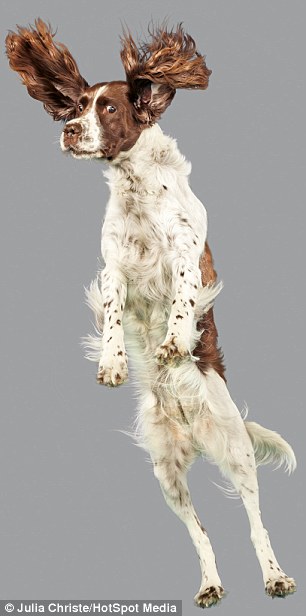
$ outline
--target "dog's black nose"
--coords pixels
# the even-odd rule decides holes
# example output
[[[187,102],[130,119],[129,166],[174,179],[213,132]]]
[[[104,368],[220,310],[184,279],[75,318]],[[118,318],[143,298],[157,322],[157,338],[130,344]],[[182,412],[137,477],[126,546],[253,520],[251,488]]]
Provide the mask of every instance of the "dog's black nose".
[[[71,124],[66,125],[63,131],[64,135],[64,140],[65,146],[74,145],[76,145],[80,136],[82,132],[82,127],[80,123],[76,122]]]

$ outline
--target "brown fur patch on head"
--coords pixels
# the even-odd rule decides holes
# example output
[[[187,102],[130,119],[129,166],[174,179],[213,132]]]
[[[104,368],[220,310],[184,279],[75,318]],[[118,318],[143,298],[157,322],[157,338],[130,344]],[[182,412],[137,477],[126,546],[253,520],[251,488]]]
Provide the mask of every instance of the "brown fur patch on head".
[[[40,19],[36,19],[34,27],[25,28],[17,26],[17,33],[11,32],[6,36],[6,51],[11,68],[19,73],[23,83],[27,88],[30,96],[42,102],[46,111],[52,115],[55,120],[68,120],[75,117],[75,102],[88,84],[80,74],[76,63],[66,46],[53,40],[54,34],[49,26]]]
[[[107,84],[107,88],[105,90],[97,100],[95,112],[99,118],[103,131],[103,152],[105,157],[111,160],[117,157],[119,153],[129,150],[136,142],[143,128],[135,119],[133,112],[133,107],[129,99],[129,95],[127,83],[123,81],[114,81]],[[107,109],[108,105],[112,105],[116,109],[115,113],[109,113]]]
[[[126,74],[127,81],[130,87],[131,96],[139,116],[140,121],[144,122],[153,123],[169,105],[177,88],[194,89],[206,89],[211,71],[207,68],[204,57],[197,51],[195,42],[190,35],[184,32],[180,23],[175,30],[166,31],[165,26],[157,27],[149,30],[150,40],[137,46],[129,31],[124,31],[121,39],[122,43],[121,57]],[[157,88],[150,93],[150,84],[156,84]]]

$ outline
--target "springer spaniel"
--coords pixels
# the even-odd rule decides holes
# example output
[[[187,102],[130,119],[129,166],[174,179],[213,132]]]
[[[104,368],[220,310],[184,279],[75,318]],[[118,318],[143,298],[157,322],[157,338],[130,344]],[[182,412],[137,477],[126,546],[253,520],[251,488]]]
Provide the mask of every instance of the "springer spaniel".
[[[162,132],[157,121],[170,104],[177,88],[206,89],[211,71],[207,67],[192,38],[179,26],[170,32],[164,27],[153,29],[149,41],[137,47],[130,33],[123,32],[121,56],[127,81],[99,82],[91,87],[80,74],[76,62],[63,44],[54,41],[51,28],[39,19],[34,26],[9,33],[6,40],[7,52],[11,68],[19,73],[31,96],[43,103],[45,109],[56,120],[65,121],[61,139],[61,149],[78,159],[100,159],[110,164],[105,174],[111,190],[102,231],[102,253],[105,266],[87,292],[87,300],[95,315],[97,335],[88,337],[89,359],[98,362],[97,383],[116,387],[128,379],[127,346],[129,358],[134,365],[139,391],[139,408],[135,432],[138,441],[149,453],[166,502],[186,525],[199,557],[202,581],[194,602],[201,607],[208,607],[220,601],[224,594],[210,540],[193,507],[186,479],[187,471],[197,456],[202,455],[217,464],[243,501],[250,523],[252,540],[263,575],[266,593],[272,597],[283,597],[294,592],[296,588],[294,580],[286,575],[276,559],[260,516],[256,465],[269,463],[284,464],[289,472],[295,468],[295,456],[290,446],[278,434],[255,423],[244,421],[229,394],[226,384],[222,354],[217,345],[217,334],[213,314],[213,303],[222,286],[216,280],[211,253],[206,242],[207,220],[205,208],[190,189],[188,181],[190,166],[178,149],[176,142]]]

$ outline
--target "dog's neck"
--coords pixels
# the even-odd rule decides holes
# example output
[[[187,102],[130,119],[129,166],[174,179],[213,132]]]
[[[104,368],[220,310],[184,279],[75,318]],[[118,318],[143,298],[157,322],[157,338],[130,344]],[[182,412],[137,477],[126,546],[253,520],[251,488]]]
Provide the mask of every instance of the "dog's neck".
[[[110,168],[104,174],[108,180],[111,190],[117,183],[119,179],[121,184],[124,179],[131,184],[153,192],[163,184],[167,186],[173,184],[173,181],[177,181],[179,175],[186,178],[190,174],[191,166],[180,152],[174,139],[164,134],[158,123],[152,126],[143,130],[134,146],[129,150],[125,152],[121,152],[110,164]]]

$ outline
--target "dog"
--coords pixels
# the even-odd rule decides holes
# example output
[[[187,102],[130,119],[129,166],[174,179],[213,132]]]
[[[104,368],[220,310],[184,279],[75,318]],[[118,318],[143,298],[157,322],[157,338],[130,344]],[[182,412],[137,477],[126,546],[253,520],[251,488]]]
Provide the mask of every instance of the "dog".
[[[54,119],[65,121],[60,142],[62,150],[78,159],[100,159],[110,164],[105,174],[110,188],[110,195],[102,230],[102,254],[105,266],[87,291],[87,301],[95,315],[96,335],[87,336],[88,358],[98,363],[97,382],[107,386],[119,386],[128,379],[127,348],[139,389],[139,407],[135,427],[135,434],[139,444],[149,452],[154,470],[167,504],[186,525],[199,557],[202,579],[200,588],[194,599],[197,606],[205,608],[218,603],[224,594],[210,540],[194,509],[187,484],[187,471],[197,456],[203,455],[218,466],[243,501],[250,523],[251,537],[262,572],[266,593],[272,597],[290,595],[297,589],[293,578],[287,576],[277,561],[262,523],[259,505],[256,466],[270,462],[294,470],[296,463],[292,448],[280,435],[253,422],[244,421],[228,392],[222,353],[219,347],[213,312],[214,301],[220,290],[207,240],[207,218],[205,208],[191,190],[188,181],[190,165],[181,154],[175,141],[163,133],[157,122],[172,101],[177,88],[206,90],[211,72],[191,36],[179,25],[171,31],[165,26],[151,28],[148,40],[137,46],[130,32],[123,30],[121,57],[126,76],[126,81],[100,82],[92,86],[82,77],[75,61],[66,46],[55,41],[51,27],[38,18],[34,27],[21,28],[7,34],[6,47],[11,68],[19,73],[30,95],[43,103],[45,109]]]

